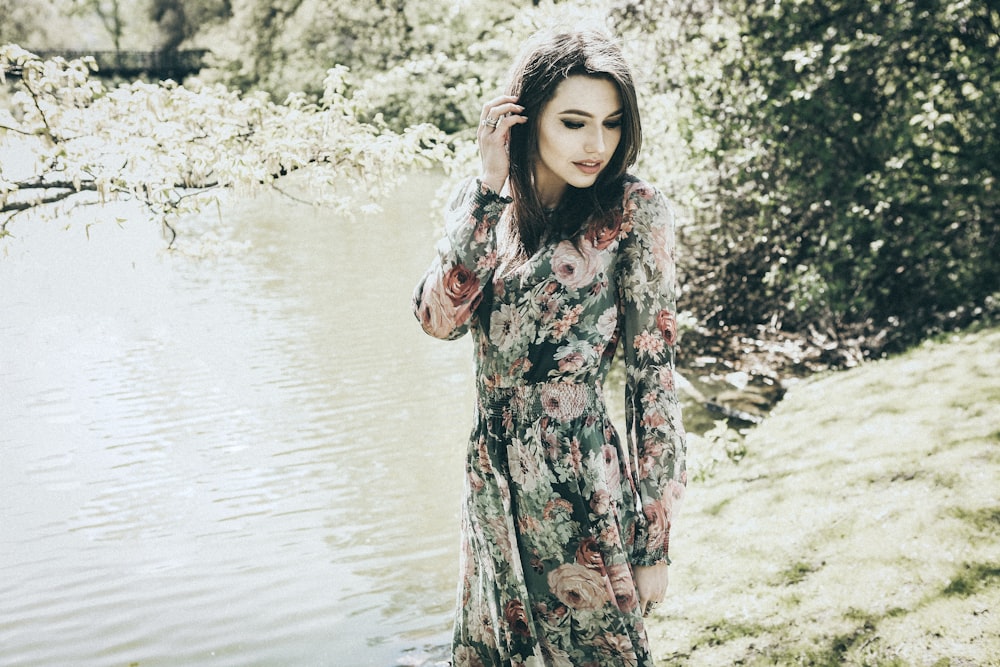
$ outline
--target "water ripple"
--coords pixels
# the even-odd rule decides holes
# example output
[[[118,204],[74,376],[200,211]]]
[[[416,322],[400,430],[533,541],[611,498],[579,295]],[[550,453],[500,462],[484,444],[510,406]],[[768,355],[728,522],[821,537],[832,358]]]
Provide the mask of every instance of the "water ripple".
[[[199,260],[163,252],[161,240],[141,225],[92,230],[91,240],[41,227],[31,229],[0,265],[0,281],[19,288],[0,292],[0,375],[4,492],[0,497],[0,663],[23,666],[192,665],[391,665],[446,644],[457,569],[458,498],[470,400],[469,343],[443,344],[423,336],[409,312],[409,293],[429,256],[434,226],[412,224],[413,203],[425,199],[425,181],[396,220],[371,219],[358,226],[324,219],[321,211],[277,201],[234,206],[229,214],[258,251]]]

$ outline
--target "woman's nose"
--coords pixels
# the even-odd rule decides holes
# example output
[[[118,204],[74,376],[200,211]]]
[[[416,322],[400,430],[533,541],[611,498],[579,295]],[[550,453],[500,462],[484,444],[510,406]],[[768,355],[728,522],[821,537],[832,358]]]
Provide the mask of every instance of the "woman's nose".
[[[599,153],[603,152],[606,144],[603,127],[588,135],[588,140],[585,146],[586,151],[590,153]]]

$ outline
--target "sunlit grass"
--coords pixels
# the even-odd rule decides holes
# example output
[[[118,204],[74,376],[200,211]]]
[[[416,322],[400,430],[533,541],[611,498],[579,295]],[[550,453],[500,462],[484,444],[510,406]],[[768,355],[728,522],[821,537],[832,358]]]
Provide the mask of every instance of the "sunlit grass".
[[[1000,495],[1000,396],[995,371],[1000,365],[1000,329],[960,335],[928,343],[900,357],[814,378],[794,386],[769,419],[747,436],[742,461],[723,461],[691,486],[673,538],[670,594],[651,622],[651,639],[663,665],[865,665],[887,667],[1000,664]]]

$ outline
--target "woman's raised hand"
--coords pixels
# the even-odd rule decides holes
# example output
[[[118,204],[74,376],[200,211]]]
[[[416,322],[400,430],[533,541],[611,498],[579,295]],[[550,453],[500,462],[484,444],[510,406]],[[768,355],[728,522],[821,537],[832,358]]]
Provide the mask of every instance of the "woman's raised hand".
[[[499,194],[507,181],[509,170],[508,143],[510,127],[526,122],[527,118],[519,114],[525,109],[517,103],[517,96],[502,96],[492,100],[484,105],[477,134],[482,165],[480,181]]]

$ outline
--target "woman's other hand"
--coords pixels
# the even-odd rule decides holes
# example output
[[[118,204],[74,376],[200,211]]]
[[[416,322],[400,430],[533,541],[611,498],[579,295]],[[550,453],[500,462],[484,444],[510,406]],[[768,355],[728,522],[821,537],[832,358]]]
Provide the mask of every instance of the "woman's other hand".
[[[640,612],[646,617],[653,607],[664,599],[668,585],[668,567],[666,563],[659,563],[652,566],[635,566],[634,571],[634,578],[639,597]]]
[[[477,137],[482,165],[481,181],[496,192],[501,192],[508,178],[509,168],[508,146],[510,129],[513,125],[527,122],[527,117],[518,114],[525,109],[517,104],[517,96],[502,96],[492,100],[484,105],[481,116],[481,120],[477,133]]]

